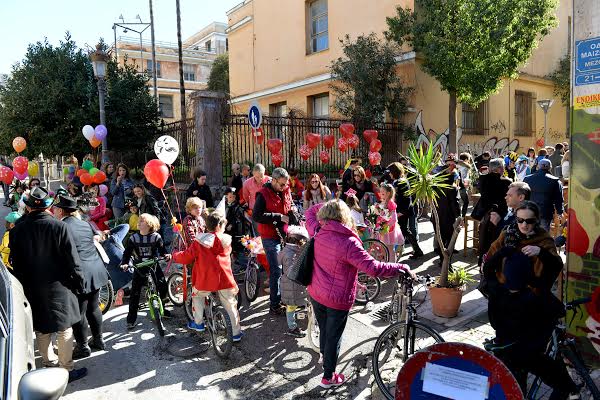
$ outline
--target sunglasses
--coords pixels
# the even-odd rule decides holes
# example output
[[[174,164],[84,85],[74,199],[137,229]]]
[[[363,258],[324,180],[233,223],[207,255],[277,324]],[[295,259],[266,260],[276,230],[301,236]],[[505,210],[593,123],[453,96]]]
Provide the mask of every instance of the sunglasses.
[[[314,180],[310,182],[313,184],[318,183],[321,181]]]
[[[536,223],[538,219],[534,218],[526,218],[528,219],[518,218],[517,216],[516,221],[518,224],[522,224],[524,223],[528,225],[532,225]]]

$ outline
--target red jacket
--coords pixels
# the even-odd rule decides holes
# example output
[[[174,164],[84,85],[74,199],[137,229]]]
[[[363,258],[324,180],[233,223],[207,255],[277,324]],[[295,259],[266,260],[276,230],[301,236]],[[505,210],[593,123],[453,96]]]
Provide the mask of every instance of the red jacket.
[[[218,236],[214,233],[204,233],[198,235],[198,239],[192,241],[192,243],[185,251],[175,252],[173,256],[174,263],[189,264],[194,263],[192,274],[192,284],[195,289],[199,291],[208,291],[212,292],[224,289],[228,289],[237,287],[232,270],[230,257],[231,249],[231,237],[227,235]]]
[[[254,221],[258,223],[258,231],[260,236],[264,239],[280,239],[277,229],[284,238],[287,231],[287,224],[282,222],[281,217],[290,213],[292,206],[292,200],[289,187],[280,192],[275,192],[272,188],[270,181],[258,192],[256,197],[252,216]]]

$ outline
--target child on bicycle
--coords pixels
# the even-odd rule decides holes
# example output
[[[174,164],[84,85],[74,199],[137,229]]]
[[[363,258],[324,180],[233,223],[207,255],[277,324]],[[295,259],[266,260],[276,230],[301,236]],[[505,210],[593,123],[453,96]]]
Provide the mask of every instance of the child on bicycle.
[[[564,316],[564,306],[549,290],[536,294],[527,284],[534,276],[533,265],[529,256],[519,253],[513,253],[502,259],[505,284],[498,283],[489,286],[489,300],[488,313],[490,322],[496,333],[495,344],[503,348],[494,352],[513,374],[525,394],[527,390],[527,377],[530,372],[540,377],[543,382],[554,389],[551,399],[567,399],[569,394],[577,391],[577,387],[570,377],[562,360],[550,358],[545,351],[553,330],[560,317]]]
[[[183,228],[183,235],[186,245],[189,246],[199,233],[205,232],[205,222],[203,217],[203,213],[205,209],[205,201],[197,197],[191,197],[187,199],[185,207],[187,214],[183,220],[182,224]]]
[[[134,233],[130,236],[123,254],[122,265],[122,269],[126,270],[129,269],[129,263],[133,260],[134,264],[149,260],[156,257],[163,256],[168,260],[172,257],[167,253],[162,238],[158,232],[160,225],[158,218],[150,214],[145,213],[140,215],[138,223],[139,232]],[[135,329],[141,291],[147,281],[146,277],[148,273],[152,273],[150,267],[134,269],[129,305],[129,312],[127,318],[127,330]],[[167,298],[167,284],[161,267],[155,269],[154,279],[157,289],[164,302]],[[165,309],[164,316],[170,316],[170,312]]]
[[[302,246],[307,242],[309,238],[308,232],[305,227],[297,226],[289,226],[286,239],[286,244],[282,251],[278,255],[279,261],[282,266],[281,287],[281,302],[286,305],[286,315],[289,335],[299,338],[305,337],[306,333],[299,328],[296,321],[296,312],[299,307],[306,306],[308,299],[306,289],[304,286],[294,282],[286,276],[295,259],[301,251]]]
[[[173,253],[173,260],[178,263],[185,264],[194,263],[192,274],[192,299],[194,320],[188,323],[188,328],[202,333],[206,329],[203,322],[204,314],[205,298],[212,292],[217,292],[222,306],[226,309],[232,323],[233,337],[233,342],[239,342],[244,334],[240,326],[240,319],[237,307],[237,294],[239,290],[232,271],[230,253],[231,255],[231,236],[225,233],[227,221],[221,212],[213,211],[206,218],[206,232],[199,234],[186,250]]]

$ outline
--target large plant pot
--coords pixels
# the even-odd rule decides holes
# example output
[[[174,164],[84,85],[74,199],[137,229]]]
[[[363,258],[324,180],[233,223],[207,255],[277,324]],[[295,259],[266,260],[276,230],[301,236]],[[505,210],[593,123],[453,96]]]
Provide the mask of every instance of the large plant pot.
[[[431,286],[430,285],[429,290],[432,306],[432,312],[437,316],[447,318],[455,317],[458,313],[460,306],[464,290],[460,288],[446,288]]]

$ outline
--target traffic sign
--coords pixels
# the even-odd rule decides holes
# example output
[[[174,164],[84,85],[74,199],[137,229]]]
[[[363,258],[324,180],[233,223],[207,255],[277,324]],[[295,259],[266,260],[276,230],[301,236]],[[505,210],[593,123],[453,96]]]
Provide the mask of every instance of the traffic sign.
[[[594,84],[600,83],[600,37],[593,38],[577,41],[575,45],[576,52],[575,67],[575,85],[578,86]]]
[[[501,361],[491,354],[477,347],[463,343],[444,342],[432,345],[416,353],[408,359],[398,374],[396,385],[395,399],[409,399],[413,400],[426,399],[442,399],[479,400],[522,399],[523,395],[517,382],[511,373]]]
[[[259,128],[262,122],[262,114],[259,107],[257,103],[253,103],[250,107],[248,113],[248,117],[249,123],[255,130]]]

